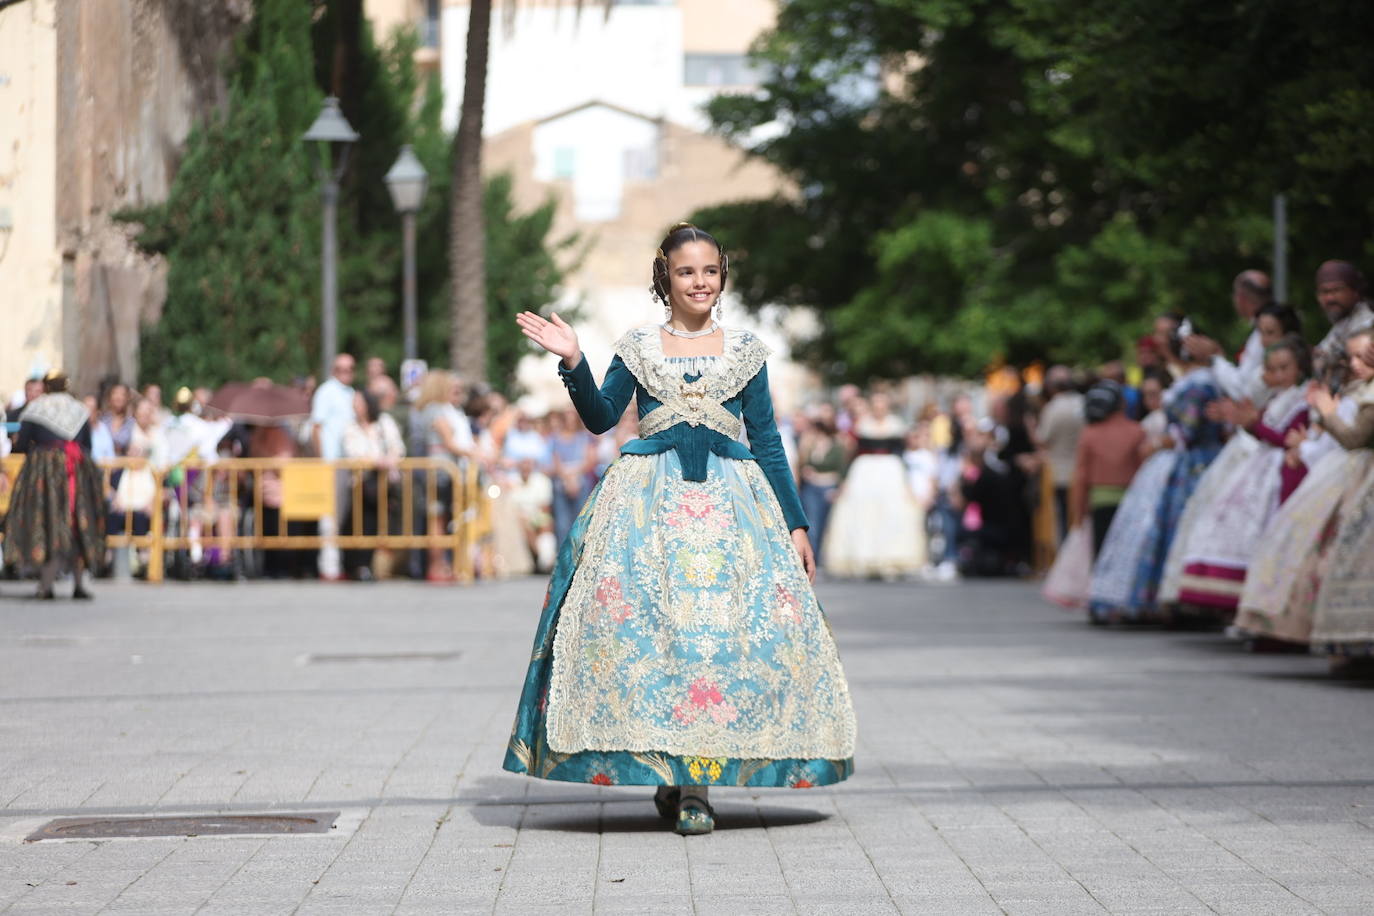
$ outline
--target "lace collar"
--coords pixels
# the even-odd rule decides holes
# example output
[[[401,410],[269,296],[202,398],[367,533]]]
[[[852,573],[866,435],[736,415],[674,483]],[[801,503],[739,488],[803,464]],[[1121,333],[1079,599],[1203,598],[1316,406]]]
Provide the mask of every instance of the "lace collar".
[[[627,332],[615,345],[615,351],[640,384],[660,401],[664,392],[676,390],[685,375],[701,375],[700,386],[719,402],[729,399],[743,389],[765,364],[771,351],[754,334],[746,330],[727,327],[723,328],[724,339],[722,355],[669,360],[663,351],[659,325],[647,325]]]
[[[31,402],[20,414],[20,421],[34,423],[43,427],[63,439],[72,440],[79,434],[81,427],[89,420],[89,413],[83,403],[70,395],[62,392],[56,392],[43,395]]]

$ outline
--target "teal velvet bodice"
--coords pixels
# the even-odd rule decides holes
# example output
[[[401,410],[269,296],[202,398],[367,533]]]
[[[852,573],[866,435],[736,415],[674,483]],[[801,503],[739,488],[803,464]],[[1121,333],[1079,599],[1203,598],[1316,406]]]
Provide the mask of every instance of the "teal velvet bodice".
[[[737,393],[720,403],[734,416],[742,420],[750,446],[706,426],[681,422],[647,437],[631,440],[621,447],[621,454],[650,455],[676,449],[686,480],[706,480],[708,455],[712,453],[726,458],[756,461],[771,485],[789,529],[809,527],[775,421],[765,364]],[[633,394],[640,420],[656,409],[665,409],[661,401],[639,382],[619,354],[613,358],[600,387],[596,383],[584,354],[575,368],[568,370],[560,362],[558,372],[585,426],[596,435],[614,429]]]

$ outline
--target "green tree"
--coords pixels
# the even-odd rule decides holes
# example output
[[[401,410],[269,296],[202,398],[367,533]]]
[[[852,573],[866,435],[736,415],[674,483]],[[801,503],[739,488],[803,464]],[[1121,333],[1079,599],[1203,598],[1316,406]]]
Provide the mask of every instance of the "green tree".
[[[226,109],[193,131],[166,203],[124,215],[143,226],[137,241],[145,249],[168,257],[167,299],[161,320],[143,330],[141,360],[144,377],[167,385],[210,384],[262,375],[278,376],[312,372],[319,344],[317,292],[319,272],[318,194],[301,137],[319,108],[320,97],[311,74],[310,8],[293,0],[260,0],[253,22],[239,41]]]
[[[401,225],[382,178],[404,143],[410,142],[430,175],[430,188],[416,223],[421,356],[435,365],[445,365],[449,354],[448,228],[450,223],[451,142],[440,126],[442,99],[437,74],[422,78],[413,64],[418,39],[413,30],[401,29],[379,48],[366,22],[355,19],[357,0],[323,5],[315,18],[295,0],[260,0],[254,21],[237,44],[228,107],[193,133],[167,203],[123,215],[142,225],[138,244],[167,257],[169,294],[161,321],[143,329],[143,375],[166,384],[210,384],[265,375],[282,380],[316,371],[319,348],[319,193],[313,161],[299,138],[320,108],[320,84],[339,94],[347,116],[360,134],[342,182],[339,216],[339,346],[360,356],[380,356],[394,367],[400,360]],[[526,344],[508,316],[523,308],[540,309],[555,298],[563,278],[554,255],[572,240],[551,241],[552,203],[522,215],[514,211],[509,178],[496,177],[486,184],[482,221],[488,238],[486,307],[492,312],[484,348],[499,356],[490,363],[488,381],[507,387]]]
[[[800,191],[794,198],[736,203],[698,213],[736,253],[738,289],[748,305],[778,302],[816,307],[827,330],[804,352],[836,378],[928,370],[970,372],[997,360],[1063,359],[1086,363],[1118,355],[1157,310],[1184,307],[1220,334],[1235,327],[1226,290],[1234,272],[1268,262],[1270,193],[1286,189],[1293,204],[1298,276],[1323,256],[1355,256],[1371,237],[1369,152],[1371,63],[1348,34],[1367,34],[1370,11],[1353,12],[1328,0],[1300,8],[1274,0],[1206,8],[1178,0],[1149,5],[1053,0],[788,0],[753,54],[770,75],[759,93],[716,98],[709,110],[718,131],[746,143],[765,125],[778,125],[752,150],[791,176]],[[1356,191],[1339,213],[1345,187]]]

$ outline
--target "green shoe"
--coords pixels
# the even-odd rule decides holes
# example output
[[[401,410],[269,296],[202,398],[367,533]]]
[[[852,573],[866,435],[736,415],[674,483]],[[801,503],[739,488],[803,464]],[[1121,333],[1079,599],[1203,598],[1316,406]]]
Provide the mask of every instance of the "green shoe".
[[[667,786],[660,786],[656,791],[653,800],[659,815],[666,820],[674,820],[678,815],[678,809],[680,797],[680,791],[677,787]]]
[[[714,828],[714,810],[708,803],[696,798],[689,798],[683,800],[679,806],[675,828],[677,834],[685,836],[710,834]]]

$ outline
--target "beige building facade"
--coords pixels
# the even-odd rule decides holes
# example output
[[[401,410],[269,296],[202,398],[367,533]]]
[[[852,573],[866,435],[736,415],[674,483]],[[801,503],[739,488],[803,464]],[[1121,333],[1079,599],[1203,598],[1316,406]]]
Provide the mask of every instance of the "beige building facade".
[[[579,237],[564,301],[579,306],[579,337],[598,374],[611,358],[611,344],[628,328],[664,318],[649,292],[652,251],[668,226],[709,205],[790,193],[791,186],[777,170],[709,132],[703,105],[720,92],[747,91],[761,80],[746,57],[749,47],[776,18],[773,0],[652,0],[615,4],[608,15],[592,0],[577,15],[574,2],[499,5],[492,31],[485,115],[487,172],[510,172],[518,209],[531,209],[552,198],[557,205],[553,237]],[[444,8],[442,52],[446,126],[455,128],[462,89],[468,3],[450,0]],[[786,315],[747,316],[726,295],[726,322],[752,328],[782,355],[797,328]],[[519,373],[522,385],[552,405],[565,402],[550,359],[528,358]],[[779,359],[773,371],[785,404],[811,385],[809,374]]]
[[[129,229],[112,218],[118,210],[164,200],[192,123],[223,100],[220,60],[236,29],[251,14],[250,0],[189,0],[174,5],[150,0],[25,0],[0,11],[0,293],[4,306],[0,316],[0,392],[7,398],[28,376],[55,368],[69,371],[80,391],[94,391],[104,378],[137,383],[139,325],[159,316],[165,294],[164,266],[134,250]]]

